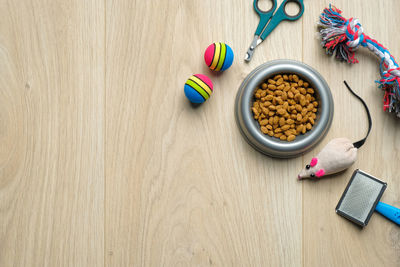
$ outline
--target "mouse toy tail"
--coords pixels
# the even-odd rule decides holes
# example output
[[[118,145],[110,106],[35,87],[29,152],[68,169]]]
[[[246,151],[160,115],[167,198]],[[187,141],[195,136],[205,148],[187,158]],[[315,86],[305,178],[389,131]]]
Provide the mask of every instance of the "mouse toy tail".
[[[371,130],[372,126],[372,121],[370,113],[367,105],[364,100],[353,91],[347,83],[345,80],[344,83],[348,90],[356,97],[361,101],[364,106],[367,113],[368,119],[368,123],[369,123],[368,127],[368,131],[365,137],[362,139],[352,144],[357,148],[357,149],[361,147],[365,142]]]

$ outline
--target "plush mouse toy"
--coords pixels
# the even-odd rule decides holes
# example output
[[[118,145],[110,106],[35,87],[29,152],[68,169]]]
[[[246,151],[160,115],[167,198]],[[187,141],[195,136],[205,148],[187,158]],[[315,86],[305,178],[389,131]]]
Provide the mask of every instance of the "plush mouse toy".
[[[345,84],[349,91],[361,101],[365,108],[367,113],[368,117],[369,126],[367,134],[363,139],[357,142],[353,143],[346,138],[337,138],[332,140],[321,150],[319,154],[311,159],[311,162],[298,174],[298,179],[311,178],[320,178],[324,176],[340,172],[348,168],[356,161],[357,157],[357,152],[360,147],[364,144],[370,132],[372,126],[372,122],[370,114],[367,106],[365,102],[357,95],[352,91],[348,84],[344,81]]]

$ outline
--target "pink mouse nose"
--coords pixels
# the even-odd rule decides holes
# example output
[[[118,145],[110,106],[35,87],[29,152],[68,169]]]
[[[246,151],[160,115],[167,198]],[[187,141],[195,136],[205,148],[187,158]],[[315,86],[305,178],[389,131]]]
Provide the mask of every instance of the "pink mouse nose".
[[[299,180],[302,179],[300,175],[298,175],[298,178]]]

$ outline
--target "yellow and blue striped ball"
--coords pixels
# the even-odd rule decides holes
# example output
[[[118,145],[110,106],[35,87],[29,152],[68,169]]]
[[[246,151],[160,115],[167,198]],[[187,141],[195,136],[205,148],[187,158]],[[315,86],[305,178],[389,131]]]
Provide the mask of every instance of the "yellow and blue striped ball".
[[[227,44],[218,42],[210,45],[206,50],[204,54],[204,58],[205,62],[210,69],[214,71],[223,71],[229,68],[232,64],[234,59],[234,55],[232,50]]]
[[[186,81],[184,88],[184,91],[187,98],[193,103],[202,103],[206,101],[211,95],[213,91],[213,85],[211,81],[207,76],[200,74],[196,74],[192,76]]]

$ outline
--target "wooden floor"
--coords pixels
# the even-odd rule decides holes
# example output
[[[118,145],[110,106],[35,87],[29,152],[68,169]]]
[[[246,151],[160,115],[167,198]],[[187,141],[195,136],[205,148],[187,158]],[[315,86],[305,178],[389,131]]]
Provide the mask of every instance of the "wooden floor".
[[[389,185],[381,201],[400,207],[400,120],[382,111],[382,93],[373,82],[379,77],[378,60],[362,47],[357,55],[361,64],[350,66],[325,56],[316,36],[316,20],[328,1],[305,0],[305,13],[298,22],[283,22],[257,50],[250,64],[245,64],[243,59],[258,22],[251,0],[241,1],[218,0],[170,1],[142,0],[0,0],[0,266],[333,266],[400,266],[400,227],[375,214],[366,228],[361,230],[335,213],[334,209],[354,169],[359,168],[385,180]],[[260,63],[279,58],[293,59],[305,62],[318,70],[330,85],[335,103],[334,121],[328,135],[315,149],[301,157],[289,160],[272,159],[257,152],[244,141],[235,124],[233,108],[237,89],[246,75]],[[342,84],[344,79],[365,99],[370,108],[374,124],[369,140],[359,152],[358,162],[346,172],[325,180],[297,182],[297,172],[333,137],[347,137],[357,141],[366,133],[367,121],[362,105],[351,96]],[[344,17],[359,17],[366,33],[380,41],[400,60],[400,1],[338,0],[334,4],[342,9]],[[222,75],[211,74],[203,62],[203,50],[214,41],[228,42],[235,52],[235,64]],[[216,89],[210,100],[198,108],[193,108],[184,97],[183,88],[184,81],[193,73],[210,74]]]

